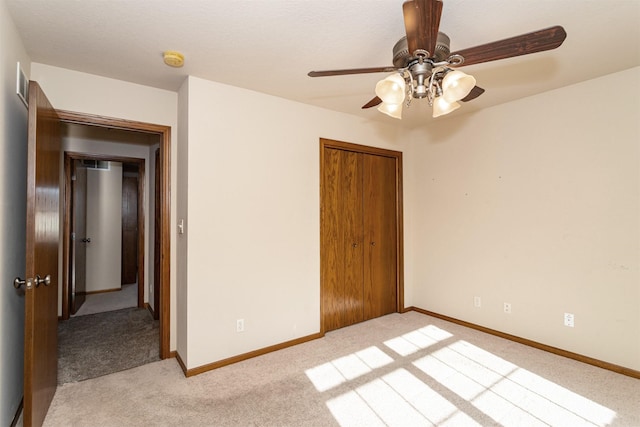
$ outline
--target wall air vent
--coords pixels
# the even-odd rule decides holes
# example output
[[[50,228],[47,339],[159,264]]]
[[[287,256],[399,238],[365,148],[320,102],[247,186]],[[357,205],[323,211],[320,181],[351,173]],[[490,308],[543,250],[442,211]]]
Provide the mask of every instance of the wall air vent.
[[[22,69],[21,70],[20,62],[17,62],[16,90],[17,95],[28,109],[28,91],[29,81],[26,76]]]
[[[94,169],[109,170],[110,168],[110,163],[109,161],[105,161],[89,159],[82,159],[81,162],[81,166],[86,168],[89,169]]]

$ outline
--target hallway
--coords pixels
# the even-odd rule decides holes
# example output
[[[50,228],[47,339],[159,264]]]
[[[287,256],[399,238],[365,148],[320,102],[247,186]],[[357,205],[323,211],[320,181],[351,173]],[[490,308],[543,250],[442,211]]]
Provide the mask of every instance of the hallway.
[[[86,301],[75,316],[58,324],[58,385],[80,381],[128,369],[159,360],[159,324],[146,308],[136,308],[137,294],[137,284],[123,286],[123,291],[89,295]]]

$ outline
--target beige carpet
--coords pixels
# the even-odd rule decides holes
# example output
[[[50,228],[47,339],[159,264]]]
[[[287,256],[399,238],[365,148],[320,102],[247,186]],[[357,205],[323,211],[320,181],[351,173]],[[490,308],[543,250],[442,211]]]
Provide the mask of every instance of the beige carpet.
[[[640,426],[640,381],[413,312],[394,314],[329,333],[323,338],[186,379],[175,360],[164,360],[114,374],[58,387],[44,426],[428,426],[432,425],[483,426]]]

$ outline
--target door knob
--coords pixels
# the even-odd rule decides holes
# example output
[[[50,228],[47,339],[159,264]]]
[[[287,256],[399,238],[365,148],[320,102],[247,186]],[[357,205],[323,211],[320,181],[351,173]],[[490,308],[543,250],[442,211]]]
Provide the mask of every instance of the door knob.
[[[13,286],[17,289],[18,289],[25,284],[27,289],[31,289],[33,285],[33,281],[29,278],[25,280],[21,279],[18,277],[16,277],[13,282]]]
[[[91,242],[91,238],[84,238],[80,240],[85,243],[89,243]]]
[[[46,285],[44,286],[49,286],[51,282],[51,275],[47,274],[44,278],[42,278],[38,275],[36,275],[35,282],[35,286],[38,287],[39,285],[44,283]]]
[[[371,244],[370,242],[371,246],[375,246],[376,244],[376,242],[371,242]]]
[[[352,246],[353,248],[357,248],[358,247],[358,243],[353,243]]]

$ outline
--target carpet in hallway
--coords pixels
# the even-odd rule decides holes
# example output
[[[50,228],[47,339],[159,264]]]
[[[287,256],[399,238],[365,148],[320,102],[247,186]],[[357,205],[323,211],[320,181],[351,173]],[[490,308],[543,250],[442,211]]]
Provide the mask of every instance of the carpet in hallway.
[[[120,310],[75,317],[58,323],[58,384],[62,384],[80,381],[128,369],[159,360],[159,322],[153,319],[148,310],[141,308],[129,308]]]

